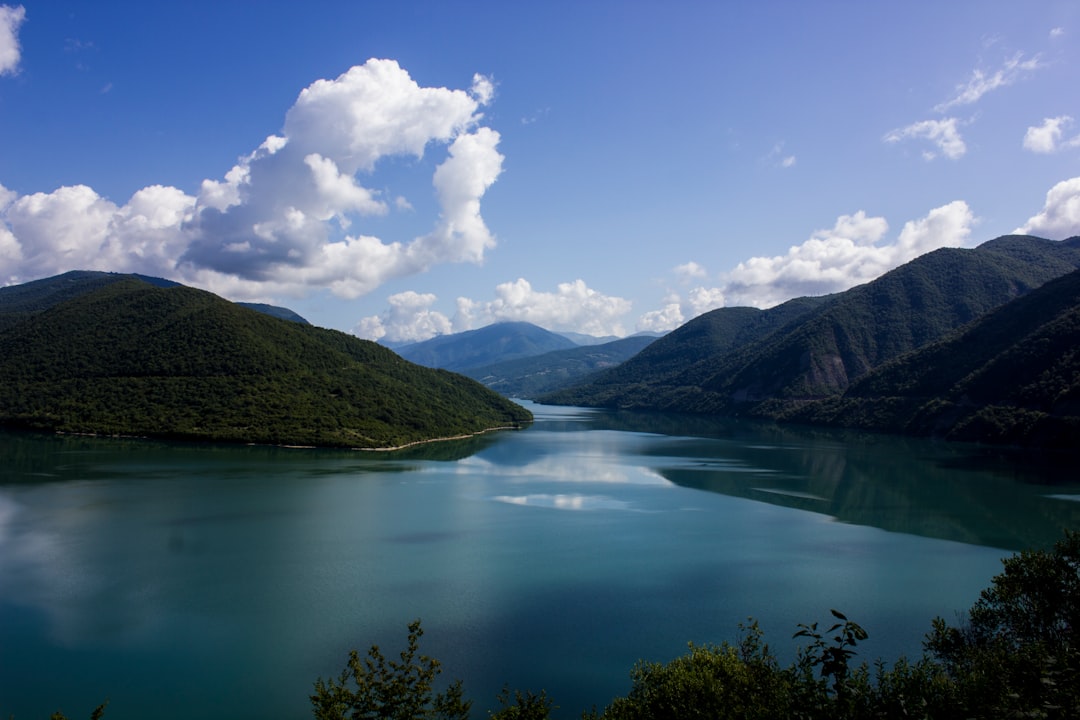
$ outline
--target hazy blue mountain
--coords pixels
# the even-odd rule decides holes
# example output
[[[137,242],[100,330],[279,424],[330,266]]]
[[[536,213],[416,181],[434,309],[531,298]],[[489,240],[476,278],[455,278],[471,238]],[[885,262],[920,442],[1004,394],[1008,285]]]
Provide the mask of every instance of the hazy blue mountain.
[[[580,346],[599,345],[619,340],[620,338],[612,335],[608,336],[595,336],[582,333],[563,331],[558,333]]]
[[[587,345],[502,362],[475,368],[467,368],[459,371],[508,397],[531,398],[553,391],[579,381],[592,373],[619,365],[638,353],[656,340],[653,336],[636,335],[601,344]]]
[[[407,360],[429,367],[459,371],[515,359],[543,354],[555,350],[572,349],[578,345],[567,338],[527,322],[500,322],[475,330],[440,336],[421,342],[397,347],[396,351]]]
[[[38,430],[242,442],[361,447],[392,447],[438,438],[473,434],[493,427],[516,426],[531,419],[528,411],[469,378],[408,363],[388,349],[343,333],[280,319],[229,302],[210,293],[180,286],[162,288],[127,277],[32,313],[0,333],[0,424]],[[23,298],[32,297],[38,288],[24,289]]]

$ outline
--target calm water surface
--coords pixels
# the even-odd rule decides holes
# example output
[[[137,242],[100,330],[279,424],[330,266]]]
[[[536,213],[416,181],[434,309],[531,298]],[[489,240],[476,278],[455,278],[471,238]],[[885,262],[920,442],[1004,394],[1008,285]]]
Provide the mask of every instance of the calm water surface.
[[[43,718],[58,708],[78,718],[109,697],[108,718],[304,718],[313,680],[339,673],[350,649],[378,644],[389,654],[403,647],[408,621],[423,618],[423,651],[443,661],[445,679],[461,678],[481,718],[502,686],[548,691],[566,718],[625,693],[636,659],[668,660],[695,644],[737,639],[739,623],[755,616],[784,662],[794,656],[796,623],[829,620],[828,609],[838,607],[869,630],[866,659],[917,654],[934,615],[950,618],[970,606],[1014,549],[1050,546],[1066,527],[1080,529],[1080,488],[1065,464],[937,443],[536,405],[537,422],[530,429],[393,455],[0,434],[0,717]]]

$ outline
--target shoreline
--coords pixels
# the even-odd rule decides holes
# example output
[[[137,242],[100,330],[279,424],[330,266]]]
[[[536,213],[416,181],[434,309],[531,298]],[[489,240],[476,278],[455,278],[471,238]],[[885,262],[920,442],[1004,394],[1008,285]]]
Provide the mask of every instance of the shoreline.
[[[524,429],[530,422],[514,425],[495,426],[470,433],[418,440],[395,446],[379,447],[363,447],[339,445],[322,445],[275,443],[265,443],[241,440],[233,441],[175,437],[168,437],[152,434],[100,433],[96,432],[55,430],[51,431],[53,435],[110,439],[149,440],[170,441],[197,444],[214,444],[219,443],[229,445],[276,447],[284,449],[309,450],[327,449],[346,450],[356,452],[391,452],[427,444],[469,439],[493,432]],[[32,430],[29,432],[42,432]]]
[[[349,448],[352,450],[362,452],[390,452],[426,444],[468,439],[492,432],[508,430],[520,430],[524,428],[521,424],[516,426],[498,426],[477,431],[473,433],[414,441],[403,445],[387,447],[359,447]]]

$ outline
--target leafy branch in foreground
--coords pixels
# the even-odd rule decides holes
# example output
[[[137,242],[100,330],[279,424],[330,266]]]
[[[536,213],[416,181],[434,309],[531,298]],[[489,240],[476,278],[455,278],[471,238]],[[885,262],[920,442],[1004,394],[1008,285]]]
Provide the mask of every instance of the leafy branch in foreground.
[[[433,694],[434,679],[442,672],[439,661],[425,655],[418,655],[420,637],[424,634],[418,619],[408,625],[408,646],[399,655],[400,661],[388,660],[375,644],[370,648],[366,657],[362,659],[356,650],[351,651],[347,665],[338,679],[316,680],[314,694],[310,696],[314,715],[319,720],[410,720],[422,718],[449,720],[468,718],[471,702],[464,699],[460,681],[456,681],[443,693]]]

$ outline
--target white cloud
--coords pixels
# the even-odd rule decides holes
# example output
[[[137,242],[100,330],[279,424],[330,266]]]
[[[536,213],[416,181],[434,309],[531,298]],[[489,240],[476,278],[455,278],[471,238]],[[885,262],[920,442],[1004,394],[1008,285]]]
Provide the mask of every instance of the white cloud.
[[[894,130],[885,135],[884,140],[890,143],[896,143],[906,139],[925,139],[930,141],[947,157],[954,160],[963,156],[966,152],[966,146],[958,130],[959,119],[955,118],[948,118],[941,120],[927,120],[914,123],[906,127]],[[928,152],[923,155],[929,160],[935,158],[936,154]]]
[[[974,70],[970,79],[965,83],[957,87],[957,91],[953,98],[934,107],[939,112],[944,112],[954,107],[972,104],[976,102],[989,92],[1012,84],[1026,74],[1043,67],[1038,56],[1025,60],[1022,53],[1018,53],[1012,57],[1006,60],[1000,69],[989,75],[978,69]]]
[[[1065,129],[1072,125],[1073,119],[1068,115],[1051,118],[1045,118],[1042,125],[1029,127],[1026,131],[1022,147],[1035,153],[1050,154],[1066,149],[1080,147],[1080,134],[1068,139],[1062,140]]]
[[[18,31],[25,18],[25,8],[21,6],[11,6],[1,5],[0,10],[0,76],[17,73],[21,55],[21,50],[18,35]]]
[[[938,248],[962,246],[967,242],[975,219],[966,203],[957,201],[930,211],[926,217],[905,224],[896,240],[890,244],[880,244],[889,229],[885,218],[868,216],[864,211],[839,217],[833,228],[815,232],[804,243],[790,248],[786,254],[772,257],[754,257],[741,263],[723,278],[722,284],[715,288],[697,287],[684,298],[676,294],[666,298],[661,309],[644,314],[637,322],[638,330],[667,331],[700,314],[723,306],[748,306],[767,308],[795,297],[823,295],[842,291],[874,279],[891,269]]]
[[[681,284],[685,284],[697,279],[703,278],[707,276],[707,272],[704,267],[695,262],[691,261],[673,268],[673,272]]]
[[[452,332],[452,324],[446,316],[430,309],[437,299],[434,294],[408,291],[390,296],[388,300],[390,306],[382,315],[363,318],[352,331],[356,336],[372,340],[385,339],[392,342],[413,342],[425,340],[435,336]]]
[[[682,304],[679,296],[669,297],[661,309],[647,312],[638,319],[636,326],[637,332],[667,332],[680,326],[688,319],[682,309]]]
[[[778,142],[773,147],[766,157],[765,161],[771,165],[783,168],[790,168],[794,166],[797,160],[793,154],[784,154],[784,142]]]
[[[1075,177],[1058,183],[1048,191],[1044,207],[1041,212],[1031,218],[1014,232],[1027,233],[1058,239],[1080,235],[1080,177]]]
[[[235,297],[298,296],[313,288],[324,288],[349,299],[369,292],[391,278],[418,273],[440,263],[479,262],[496,241],[481,217],[480,200],[501,173],[503,156],[497,152],[499,133],[480,125],[479,106],[492,100],[495,86],[479,74],[468,91],[419,86],[395,61],[373,59],[331,80],[319,80],[304,89],[286,115],[283,131],[237,162],[220,180],[204,180],[194,198],[175,188],[155,186],[139,191],[121,208],[82,185],[17,198],[0,211],[5,256],[21,258],[9,266],[10,277],[29,279],[83,267],[135,271],[164,275]],[[365,187],[383,159],[401,155],[419,158],[430,152],[445,152],[431,180],[440,211],[426,236],[388,240],[350,230],[364,219],[412,209],[405,197]],[[160,211],[150,209],[148,199],[161,203]]]
[[[555,331],[572,331],[601,336],[626,334],[620,319],[632,309],[630,301],[617,297],[605,295],[590,288],[580,279],[558,285],[555,292],[536,291],[524,277],[515,281],[499,284],[495,289],[493,299],[484,302],[460,296],[457,300],[457,311],[451,321],[441,313],[430,309],[437,299],[432,294],[403,293],[387,298],[391,306],[380,315],[362,318],[353,330],[354,334],[367,339],[385,339],[392,342],[424,340],[442,334],[461,332],[503,321],[524,321]]]
[[[495,298],[489,301],[479,302],[466,298],[458,298],[458,311],[454,319],[455,332],[483,326],[498,321],[521,321],[530,322],[550,330],[566,330],[599,336],[614,335],[622,336],[626,333],[619,319],[632,309],[630,301],[619,297],[605,295],[588,287],[582,279],[559,284],[554,292],[535,291],[527,280],[520,278],[513,282],[502,283],[495,288]]]
[[[818,231],[802,244],[791,248],[784,256],[756,257],[739,264],[726,278],[725,291],[729,304],[769,307],[794,297],[835,293],[874,279],[887,271],[934,249],[960,246],[967,242],[974,218],[966,202],[956,201],[933,210],[924,218],[906,223],[896,241],[892,244],[878,245],[889,227],[884,218],[867,216],[863,211],[839,218],[833,229]]]
[[[1049,34],[1051,38],[1058,38],[1064,36],[1065,32],[1064,28],[1060,27],[1056,27],[1051,30]]]

